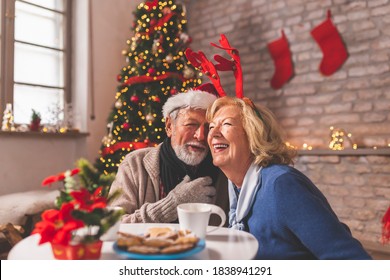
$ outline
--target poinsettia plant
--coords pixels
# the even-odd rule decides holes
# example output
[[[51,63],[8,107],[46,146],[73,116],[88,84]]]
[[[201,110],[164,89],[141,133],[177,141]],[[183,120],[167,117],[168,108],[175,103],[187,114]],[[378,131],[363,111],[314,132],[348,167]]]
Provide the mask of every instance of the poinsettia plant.
[[[108,205],[111,200],[116,197],[117,193],[108,197],[109,188],[114,177],[113,175],[98,175],[97,172],[86,159],[81,159],[77,162],[78,168],[47,177],[42,182],[42,186],[50,186],[54,183],[59,182],[63,182],[63,188],[60,189],[60,195],[56,198],[55,205],[56,209],[51,209],[47,210],[42,213],[42,221],[37,223],[32,233],[39,233],[41,237],[39,244],[49,242],[56,244],[68,245],[98,241],[102,235],[108,231],[120,218],[124,214],[123,210],[111,209]],[[75,175],[78,175],[78,180],[75,179]]]

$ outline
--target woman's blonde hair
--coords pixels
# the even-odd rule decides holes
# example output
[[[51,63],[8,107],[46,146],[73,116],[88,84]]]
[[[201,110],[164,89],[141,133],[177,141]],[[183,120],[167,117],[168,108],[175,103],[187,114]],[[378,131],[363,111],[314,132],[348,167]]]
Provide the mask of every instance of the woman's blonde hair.
[[[296,154],[296,151],[286,145],[283,140],[281,130],[272,112],[263,106],[257,108],[249,98],[240,99],[235,97],[230,97],[226,96],[216,100],[208,109],[206,115],[207,120],[211,122],[217,112],[224,106],[234,106],[240,109],[243,127],[248,139],[250,149],[254,157],[254,163],[264,167],[273,164],[293,164],[293,160]]]

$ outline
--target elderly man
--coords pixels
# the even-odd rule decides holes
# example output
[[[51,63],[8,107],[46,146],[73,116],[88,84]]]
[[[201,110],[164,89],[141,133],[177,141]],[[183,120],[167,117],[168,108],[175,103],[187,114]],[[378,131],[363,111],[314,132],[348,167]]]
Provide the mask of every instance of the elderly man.
[[[114,206],[121,206],[126,213],[121,222],[167,223],[177,221],[177,205],[190,202],[213,203],[221,207],[227,214],[229,206],[226,177],[212,164],[212,160],[207,143],[208,125],[205,119],[206,108],[215,101],[216,96],[201,90],[191,90],[184,93],[180,93],[169,98],[163,107],[167,137],[164,142],[155,147],[136,150],[128,154],[120,165],[114,182],[111,187],[110,192],[121,191],[121,195],[110,204]],[[220,223],[219,217],[211,216],[211,224],[216,225]]]

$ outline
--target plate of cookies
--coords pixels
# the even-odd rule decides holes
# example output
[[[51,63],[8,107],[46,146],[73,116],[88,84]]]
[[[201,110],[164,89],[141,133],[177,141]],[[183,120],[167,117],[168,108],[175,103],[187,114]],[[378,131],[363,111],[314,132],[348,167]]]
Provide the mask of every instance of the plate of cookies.
[[[148,229],[144,234],[138,235],[122,232],[118,232],[118,240],[114,243],[113,248],[115,252],[129,259],[156,260],[182,259],[190,256],[202,251],[205,247],[205,240],[197,237],[190,232],[190,231],[176,230],[169,227],[153,227]]]

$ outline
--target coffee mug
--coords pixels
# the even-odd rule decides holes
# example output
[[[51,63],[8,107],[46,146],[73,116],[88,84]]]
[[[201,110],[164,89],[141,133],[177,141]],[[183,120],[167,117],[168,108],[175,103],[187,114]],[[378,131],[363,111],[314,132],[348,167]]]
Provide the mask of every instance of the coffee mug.
[[[207,233],[207,228],[211,214],[217,214],[222,220],[218,228],[224,225],[226,221],[226,216],[223,210],[219,207],[215,205],[203,203],[185,203],[177,206],[178,216],[180,228],[182,230],[189,230],[193,233],[200,238],[205,238]]]

